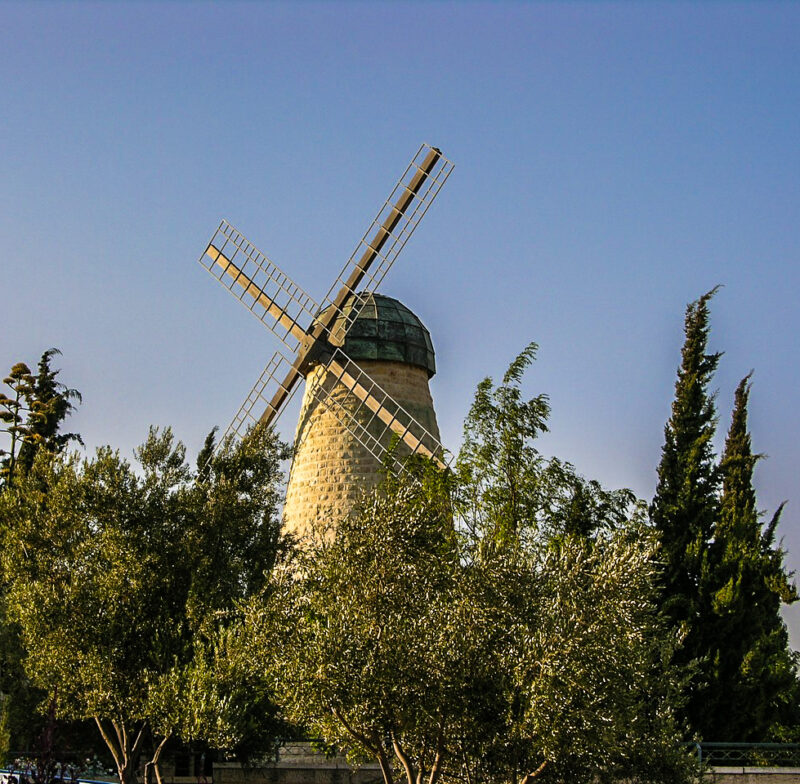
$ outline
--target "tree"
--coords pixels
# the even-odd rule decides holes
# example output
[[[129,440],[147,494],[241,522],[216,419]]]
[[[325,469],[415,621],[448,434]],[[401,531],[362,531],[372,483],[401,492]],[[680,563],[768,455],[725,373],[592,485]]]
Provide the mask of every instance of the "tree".
[[[4,423],[3,432],[7,433],[10,439],[9,451],[0,450],[0,456],[4,456],[0,469],[0,478],[5,486],[13,482],[19,451],[25,440],[33,437],[25,421],[32,410],[27,406],[33,395],[34,377],[25,363],[20,362],[13,366],[8,376],[3,379],[3,383],[7,385],[12,394],[11,398],[4,393],[0,393],[0,420]]]
[[[709,548],[719,507],[719,475],[712,443],[717,423],[714,399],[708,388],[722,354],[708,353],[709,317],[708,303],[718,289],[713,289],[687,307],[685,321],[685,338],[670,418],[665,427],[665,441],[659,466],[657,487],[650,508],[650,519],[660,538],[659,558],[663,565],[661,608],[669,622],[681,630],[685,639],[675,658],[682,664],[702,660],[708,648],[708,624],[710,609],[710,577]],[[686,708],[686,716],[691,727],[699,730],[698,716],[703,709],[704,695],[701,681],[691,691]]]
[[[135,783],[140,754],[153,735],[153,753],[145,767],[145,778],[158,773],[158,758],[168,737],[189,735],[188,711],[167,710],[167,695],[178,696],[183,706],[192,665],[225,623],[227,609],[259,588],[276,555],[279,525],[276,512],[281,474],[278,466],[286,451],[272,432],[259,427],[235,447],[229,442],[193,475],[186,463],[184,445],[175,442],[170,430],[152,430],[146,442],[137,450],[138,471],[108,447],[100,448],[92,460],[40,450],[30,469],[0,496],[3,541],[2,564],[9,581],[7,601],[12,618],[19,624],[25,651],[25,669],[36,684],[52,695],[58,686],[58,713],[67,718],[93,718],[114,759],[122,784]]]
[[[84,443],[78,433],[61,433],[61,427],[67,417],[75,411],[75,401],[82,402],[82,395],[75,389],[69,388],[55,379],[61,370],[52,370],[50,363],[54,356],[62,354],[58,348],[50,348],[42,354],[32,382],[29,396],[28,435],[20,447],[19,461],[26,471],[30,468],[38,449],[45,449],[54,453],[61,453],[71,442]]]
[[[535,357],[536,344],[529,345],[510,366],[499,387],[486,378],[480,385],[465,425],[465,440],[457,462],[457,504],[460,518],[472,537],[473,559],[492,574],[495,600],[518,615],[495,620],[498,627],[517,629],[518,636],[505,641],[505,668],[514,675],[507,692],[507,724],[499,738],[500,748],[482,749],[480,756],[505,765],[505,778],[514,778],[508,771],[522,772],[527,779],[545,769],[552,778],[567,780],[607,776],[614,779],[679,781],[686,773],[685,762],[674,746],[680,730],[673,711],[681,704],[685,672],[668,661],[677,641],[654,616],[656,571],[651,561],[653,541],[644,525],[643,506],[629,490],[606,491],[598,482],[581,477],[570,463],[542,456],[534,442],[545,431],[549,407],[544,394],[524,401],[520,387],[522,376]]]
[[[264,592],[250,601],[241,630],[242,656],[267,677],[289,719],[356,758],[377,760],[386,783],[434,784],[441,779],[498,780],[527,784],[540,777],[550,781],[685,781],[687,772],[670,703],[679,691],[680,675],[666,663],[674,647],[655,611],[652,541],[642,531],[630,494],[611,495],[577,476],[569,464],[542,459],[531,443],[543,428],[546,415],[542,397],[524,402],[518,384],[534,353],[531,347],[514,362],[499,388],[482,381],[466,427],[469,434],[457,473],[450,475],[423,461],[411,466],[413,481],[389,477],[356,513],[336,523],[336,532],[317,530],[284,567],[274,571]]]
[[[749,376],[742,380],[736,392],[732,421],[720,463],[712,448],[717,422],[710,384],[722,354],[708,353],[709,303],[716,288],[688,306],[685,323],[685,338],[670,419],[666,426],[656,491],[649,514],[660,539],[659,558],[664,564],[661,606],[665,617],[684,634],[684,642],[676,654],[676,663],[695,662],[696,676],[688,695],[684,717],[693,734],[709,741],[787,740],[798,737],[798,688],[795,656],[789,649],[787,632],[779,614],[780,604],[798,599],[783,562],[784,553],[774,540],[781,509],[763,529],[753,486],[753,469],[760,455],[753,455],[747,424]]]
[[[781,604],[797,601],[798,594],[784,567],[784,552],[774,539],[783,506],[778,509],[766,526],[762,525],[753,484],[753,472],[760,455],[753,454],[747,421],[750,381],[747,375],[737,387],[731,423],[721,461],[722,492],[711,552],[713,568],[711,634],[713,645],[707,654],[709,685],[704,710],[699,719],[705,737],[712,739],[735,739],[739,741],[795,740],[800,719],[800,685],[797,680],[797,654],[790,652],[786,627],[780,615]]]
[[[496,389],[491,378],[484,379],[478,386],[474,400],[464,425],[464,442],[456,463],[457,481],[455,491],[459,517],[487,542],[514,541],[523,531],[544,537],[573,533],[587,536],[600,529],[617,527],[627,521],[636,504],[634,495],[628,490],[606,491],[598,482],[581,477],[570,463],[555,458],[545,459],[535,446],[536,439],[547,430],[547,420],[550,410],[547,397],[544,393],[524,401],[520,384],[525,371],[535,359],[537,345],[531,342],[510,365]]]
[[[57,348],[51,348],[44,352],[40,359],[36,374],[32,374],[28,366],[22,362],[14,365],[9,374],[3,381],[10,389],[12,397],[0,392],[0,420],[6,425],[3,429],[10,437],[10,451],[0,450],[0,456],[5,455],[0,472],[0,477],[5,485],[12,483],[15,470],[28,470],[38,449],[44,448],[54,453],[61,452],[72,441],[82,442],[80,434],[59,432],[63,422],[75,409],[74,401],[80,402],[82,398],[77,390],[68,388],[56,380],[59,370],[52,370],[50,363],[53,356],[62,354]]]
[[[44,449],[54,453],[61,452],[70,441],[82,442],[77,433],[61,434],[60,429],[65,419],[74,409],[74,401],[80,401],[80,393],[55,381],[59,371],[50,368],[51,358],[61,352],[53,347],[43,353],[35,375],[24,362],[15,364],[4,381],[12,396],[0,392],[0,419],[9,438],[9,450],[0,450],[0,456],[5,456],[0,463],[0,492],[13,483],[17,474],[28,470],[37,451]],[[17,627],[7,617],[5,597],[5,579],[0,586],[0,720],[9,747],[18,750],[29,749],[43,730],[41,717],[36,716],[35,705],[46,701],[45,696],[32,687],[21,666],[22,650]]]
[[[712,536],[718,508],[719,477],[712,443],[717,423],[714,399],[708,388],[721,356],[717,353],[707,353],[709,326],[708,303],[716,292],[715,288],[688,306],[685,319],[685,338],[670,419],[667,423],[655,495],[650,508],[650,518],[661,537],[661,557],[664,564],[664,611],[675,624],[690,622],[690,635],[697,624],[691,623],[700,615],[702,598],[697,594],[707,569],[707,545]],[[685,649],[694,651],[693,640],[688,640]]]
[[[495,618],[512,631],[504,641],[500,667],[508,676],[504,727],[483,752],[507,781],[518,770],[520,784],[530,784],[543,773],[547,781],[597,781],[678,782],[690,779],[688,763],[678,744],[680,733],[673,709],[681,702],[682,673],[669,663],[676,642],[658,618],[655,587],[658,571],[653,562],[653,541],[643,533],[621,529],[603,532],[590,540],[571,533],[517,560],[508,555],[495,567],[496,583],[505,586],[503,606],[513,611]]]

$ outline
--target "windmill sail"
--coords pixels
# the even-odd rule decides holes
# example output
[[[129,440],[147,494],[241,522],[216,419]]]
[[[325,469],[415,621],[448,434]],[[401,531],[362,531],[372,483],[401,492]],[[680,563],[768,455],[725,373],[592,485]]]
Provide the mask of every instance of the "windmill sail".
[[[228,222],[223,219],[200,259],[200,263],[223,285],[236,297],[293,352],[298,350],[312,321],[319,310],[318,304]]]
[[[362,369],[341,350],[337,349],[326,365],[326,373],[316,378],[309,393],[316,402],[327,407],[356,438],[366,450],[382,464],[396,438],[408,449],[399,451],[392,461],[396,470],[402,470],[403,462],[400,458],[412,454],[422,455],[445,467],[445,450],[437,438],[432,434]],[[345,388],[358,403],[345,406],[339,396],[331,395],[331,388],[338,384]]]
[[[411,161],[372,222],[323,300],[322,309],[332,306],[331,315],[340,313],[345,300],[357,290],[370,293],[375,291],[454,168],[453,164],[436,148],[423,144]],[[335,345],[340,345],[347,331],[358,316],[358,309],[349,312],[345,321],[339,321],[336,333],[329,338]]]
[[[444,467],[446,454],[440,442],[427,381],[435,371],[430,336],[410,310],[394,326],[402,331],[412,321],[427,335],[428,360],[407,356],[400,358],[389,349],[388,361],[408,362],[403,386],[398,388],[392,376],[378,376],[429,425],[428,429],[341,349],[345,339],[371,296],[387,299],[374,293],[451,173],[454,165],[436,148],[422,144],[320,304],[314,300],[229,223],[223,219],[201,257],[200,263],[282,341],[291,354],[275,352],[226,432],[243,436],[250,425],[260,422],[272,425],[280,415],[305,376],[307,383],[304,412],[309,404],[330,413],[338,433],[333,440],[352,438],[362,446],[371,468],[364,468],[361,457],[354,457],[357,474],[374,472],[386,461],[403,471],[403,459],[409,454],[424,455]],[[308,487],[297,492],[304,496],[301,506],[323,501],[315,489],[320,470],[316,457],[319,438],[310,450],[305,450],[303,474],[309,474]],[[363,353],[363,338],[356,337],[354,345],[361,344],[360,362],[374,357]],[[340,488],[328,490],[342,499],[352,491]],[[298,449],[304,444],[303,421],[298,427]],[[379,335],[392,325],[369,327]],[[342,483],[341,470],[336,468],[336,483]],[[369,370],[385,373],[377,365]],[[407,345],[420,350],[413,340]]]
[[[263,420],[270,424],[276,421],[296,391],[299,374],[295,372],[293,383],[286,383],[286,378],[291,376],[292,362],[277,350],[264,369],[220,441],[221,444],[228,435],[234,434],[240,438],[244,436],[248,428]]]

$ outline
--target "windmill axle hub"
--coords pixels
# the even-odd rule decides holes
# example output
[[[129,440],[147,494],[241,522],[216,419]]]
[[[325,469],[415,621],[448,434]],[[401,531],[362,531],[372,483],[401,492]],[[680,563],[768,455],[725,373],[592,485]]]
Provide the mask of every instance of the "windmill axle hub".
[[[299,363],[298,367],[302,376],[307,376],[310,371],[317,365],[326,363],[333,354],[334,349],[326,339],[322,338],[318,338],[311,335],[307,335],[303,342],[299,351]]]

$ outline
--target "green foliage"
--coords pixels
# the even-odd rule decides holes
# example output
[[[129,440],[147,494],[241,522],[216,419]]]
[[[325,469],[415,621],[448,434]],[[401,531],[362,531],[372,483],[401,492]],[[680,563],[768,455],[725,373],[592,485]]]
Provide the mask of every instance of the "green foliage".
[[[545,459],[534,446],[535,439],[547,431],[549,408],[546,395],[541,394],[528,400],[523,399],[520,383],[525,370],[534,360],[537,346],[532,342],[511,364],[497,388],[489,377],[480,383],[464,427],[464,442],[456,463],[457,476],[456,501],[460,517],[482,535],[482,540],[498,544],[515,540],[519,535],[554,536],[568,533],[587,536],[597,531],[623,525],[633,512],[639,517],[641,510],[629,490],[606,491],[594,480],[587,481],[577,473],[572,465],[556,458]]]
[[[43,728],[42,718],[37,712],[37,708],[45,698],[44,694],[33,685],[25,674],[22,663],[24,652],[20,638],[18,626],[8,618],[8,612],[5,589],[0,600],[0,699],[2,703],[2,718],[4,730],[8,735],[8,750],[18,751],[31,749]]]
[[[61,427],[67,416],[75,411],[74,401],[82,402],[81,394],[77,390],[68,388],[56,380],[60,370],[52,370],[50,363],[53,357],[61,354],[60,350],[52,348],[42,354],[33,380],[30,401],[30,410],[28,422],[29,436],[20,447],[19,461],[25,470],[29,470],[37,451],[43,449],[55,453],[60,453],[73,441],[84,445],[78,433],[61,433]]]
[[[465,425],[465,442],[457,462],[459,519],[467,535],[468,561],[482,572],[484,584],[492,587],[488,605],[502,611],[490,621],[496,628],[509,630],[501,645],[500,671],[509,673],[505,688],[505,725],[494,741],[473,758],[491,762],[507,779],[544,771],[550,780],[632,780],[681,781],[687,775],[685,761],[675,749],[678,728],[672,709],[679,704],[685,675],[668,662],[677,642],[655,616],[653,541],[644,525],[644,508],[629,490],[609,491],[577,474],[573,466],[555,458],[544,459],[535,447],[535,439],[546,430],[547,402],[543,395],[524,401],[520,387],[522,376],[536,354],[533,343],[513,362],[497,389],[489,379],[482,382]]]
[[[6,425],[3,429],[10,436],[10,447],[8,451],[0,450],[0,455],[5,455],[0,472],[0,480],[5,484],[12,483],[15,470],[29,470],[36,454],[41,449],[59,454],[71,441],[83,442],[77,433],[61,433],[60,428],[67,416],[75,410],[74,401],[81,402],[81,395],[77,390],[68,388],[55,379],[60,371],[52,369],[50,365],[53,356],[62,354],[57,348],[51,348],[43,353],[35,375],[24,363],[17,363],[3,381],[8,386],[12,397],[0,392],[0,420]]]
[[[667,423],[655,495],[650,508],[650,519],[660,538],[659,557],[663,565],[662,611],[671,624],[682,631],[685,639],[675,658],[682,664],[698,661],[701,666],[698,681],[690,691],[684,716],[693,731],[702,731],[697,718],[704,704],[703,684],[707,677],[702,669],[709,640],[711,563],[710,546],[719,506],[718,496],[720,476],[715,460],[712,441],[717,423],[713,396],[708,389],[721,354],[707,352],[709,325],[709,302],[715,293],[715,288],[687,307],[685,322],[685,338],[670,419]]]
[[[707,390],[722,354],[707,352],[709,325],[708,303],[715,293],[715,288],[688,306],[685,321],[685,338],[670,419],[665,427],[665,442],[659,467],[657,488],[650,509],[650,519],[661,535],[661,556],[664,566],[664,595],[663,610],[674,624],[688,624],[685,649],[689,658],[695,658],[703,646],[698,638],[702,624],[693,621],[702,617],[704,596],[697,590],[704,582],[708,566],[708,543],[711,539],[718,506],[719,473],[715,464],[712,441],[717,423],[713,396]]]
[[[164,674],[153,694],[153,713],[161,717],[161,722],[176,727],[178,736],[187,740],[195,739],[234,755],[245,764],[253,757],[260,757],[273,752],[277,737],[286,738],[292,734],[292,729],[279,719],[269,685],[242,655],[237,633],[242,619],[232,611],[226,614],[224,623],[218,623],[214,633],[195,642],[193,658],[182,666]]]
[[[686,308],[685,338],[670,419],[667,424],[655,496],[650,508],[651,520],[662,541],[659,556],[664,564],[662,610],[671,623],[683,631],[685,639],[675,661],[697,663],[697,678],[690,691],[684,716],[692,731],[707,741],[759,741],[796,739],[800,730],[800,700],[796,672],[796,657],[789,649],[786,629],[779,613],[780,605],[798,599],[784,566],[784,553],[774,540],[781,509],[763,528],[753,486],[753,471],[759,456],[753,454],[747,424],[749,376],[742,380],[736,393],[732,422],[721,461],[717,463],[712,444],[717,424],[710,384],[721,354],[708,352],[709,304],[716,288]]]
[[[10,697],[6,694],[0,694],[0,766],[5,766],[8,753],[10,749],[10,739],[11,741],[9,714],[10,714]]]
[[[495,622],[509,625],[510,633],[504,642],[501,668],[510,674],[506,697],[505,727],[487,755],[510,768],[527,772],[544,771],[554,781],[684,781],[687,775],[687,764],[676,745],[679,734],[672,707],[679,703],[683,678],[668,662],[675,644],[657,617],[654,588],[656,573],[652,560],[653,546],[644,532],[618,530],[600,534],[591,541],[571,534],[502,564],[495,574],[495,583],[503,586],[503,607],[512,609],[511,617],[498,617]]]
[[[286,451],[271,431],[260,428],[235,446],[229,442],[214,456],[200,478],[194,476],[186,463],[184,446],[174,440],[171,431],[152,429],[145,443],[137,451],[138,471],[107,446],[90,459],[57,455],[41,450],[28,471],[0,496],[0,518],[3,522],[3,569],[9,580],[7,599],[10,615],[20,626],[26,655],[24,667],[37,686],[52,694],[58,686],[60,716],[94,719],[115,759],[122,782],[133,782],[138,757],[148,730],[164,740],[174,734],[190,740],[200,727],[190,716],[189,669],[225,623],[228,608],[260,587],[276,553],[279,524],[275,513],[281,477],[279,465]],[[167,710],[165,695],[177,696],[177,707]],[[156,764],[163,744],[157,748],[151,764]]]
[[[442,749],[436,739],[450,728],[454,712],[460,712],[466,685],[480,676],[465,664],[475,641],[456,632],[470,626],[472,607],[457,579],[458,564],[456,538],[445,508],[429,503],[414,489],[397,488],[397,492],[371,498],[360,514],[343,521],[335,537],[321,531],[301,548],[291,569],[279,570],[264,602],[255,603],[247,619],[254,636],[251,655],[272,678],[277,697],[290,719],[303,725],[312,735],[346,749],[355,759],[367,755],[380,760],[386,776],[391,755],[437,779],[440,773]],[[480,691],[472,688],[473,698],[480,699]]]
[[[0,450],[0,455],[5,457],[0,465],[0,478],[5,486],[13,481],[20,445],[32,437],[30,427],[24,423],[31,411],[28,405],[32,398],[35,379],[27,365],[23,363],[17,363],[12,367],[8,376],[3,379],[3,383],[8,386],[11,396],[0,392],[0,420],[5,426],[1,429],[8,434],[10,441],[9,451]]]
[[[780,615],[780,605],[798,600],[797,592],[785,569],[783,551],[774,541],[780,508],[763,531],[753,486],[753,472],[760,455],[753,455],[747,421],[750,384],[748,375],[737,386],[731,424],[721,462],[722,492],[711,552],[713,571],[711,586],[711,620],[708,676],[710,684],[699,721],[707,737],[745,741],[775,740],[796,740],[800,726],[800,685],[797,679],[797,655],[789,651],[787,631]]]
[[[73,401],[80,401],[80,394],[56,381],[57,372],[50,368],[51,357],[61,353],[56,349],[50,349],[42,355],[35,375],[25,363],[16,363],[4,381],[10,394],[0,393],[0,421],[8,438],[8,450],[0,450],[0,492],[12,484],[16,474],[29,470],[36,452],[43,449],[52,453],[61,452],[70,441],[81,439],[75,434],[61,434],[59,430],[64,420],[74,409]],[[3,715],[11,748],[18,751],[31,748],[44,729],[42,717],[37,715],[36,706],[46,697],[32,685],[22,669],[21,661],[23,654],[17,626],[7,618],[4,580],[0,590],[0,694],[3,700]]]
[[[687,781],[687,762],[678,750],[672,704],[683,686],[679,673],[668,664],[675,642],[662,628],[655,607],[653,546],[641,525],[640,508],[629,493],[611,494],[577,476],[569,464],[543,459],[531,444],[544,427],[548,408],[542,396],[524,401],[519,382],[534,353],[531,346],[514,362],[497,390],[488,379],[480,385],[466,428],[467,438],[454,475],[422,462],[411,464],[411,479],[391,478],[354,513],[331,528],[316,531],[249,604],[240,635],[241,657],[268,679],[288,717],[325,742],[345,749],[352,759],[376,758],[387,784],[402,776],[408,784],[435,784],[439,780],[531,782],[535,778],[551,781]]]

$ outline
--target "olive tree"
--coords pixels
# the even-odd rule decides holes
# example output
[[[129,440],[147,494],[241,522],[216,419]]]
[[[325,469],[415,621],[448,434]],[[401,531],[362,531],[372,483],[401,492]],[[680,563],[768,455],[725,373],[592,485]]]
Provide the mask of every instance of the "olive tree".
[[[241,645],[255,670],[265,675],[287,717],[315,737],[344,749],[354,759],[372,758],[379,763],[385,783],[434,784],[439,780],[502,781],[527,784],[541,777],[549,781],[686,781],[688,771],[672,709],[683,681],[668,663],[675,641],[663,630],[656,612],[654,587],[657,574],[652,540],[642,525],[642,508],[629,493],[611,493],[581,478],[568,463],[542,458],[532,443],[545,425],[547,409],[545,398],[524,401],[519,390],[522,373],[534,356],[531,347],[514,362],[499,387],[483,381],[467,423],[467,438],[455,472],[443,473],[428,463],[410,464],[406,478],[391,477],[352,514],[335,523],[335,531],[316,529],[249,604],[240,632]]]
[[[153,430],[136,453],[138,469],[107,446],[90,459],[42,451],[23,475],[0,496],[3,568],[9,582],[7,600],[10,615],[21,629],[26,671],[36,685],[58,697],[57,713],[66,718],[92,718],[114,758],[122,784],[134,784],[143,747],[152,742],[153,753],[145,767],[146,779],[152,771],[158,779],[158,758],[168,738],[207,729],[210,717],[201,728],[188,703],[201,692],[191,690],[193,665],[200,664],[226,621],[226,610],[261,587],[279,546],[277,506],[284,448],[270,430],[257,429],[236,446],[229,443],[212,457],[213,435],[208,441],[196,473],[186,464],[184,445],[175,441],[170,430]]]

